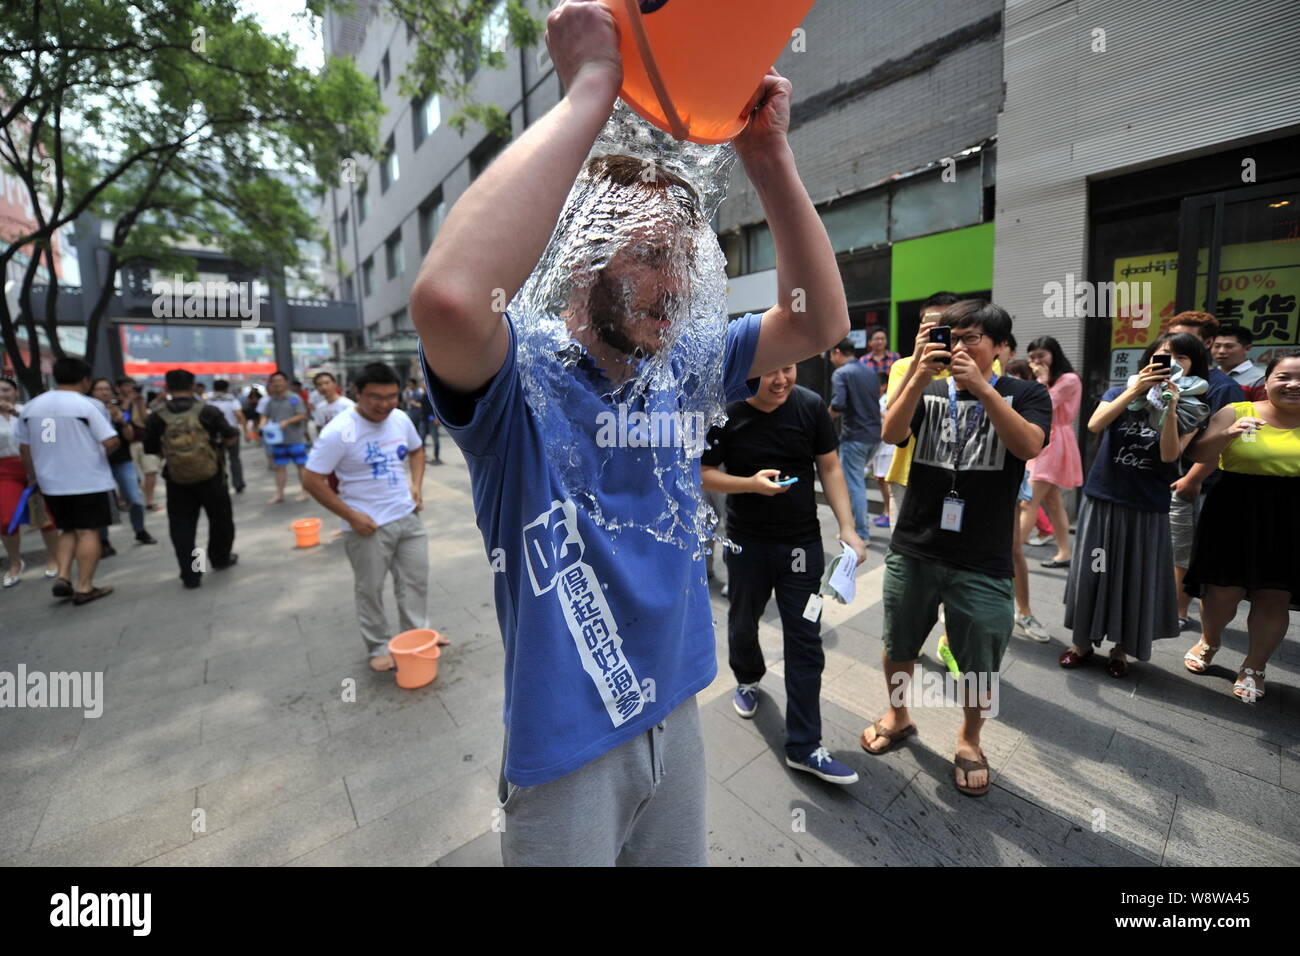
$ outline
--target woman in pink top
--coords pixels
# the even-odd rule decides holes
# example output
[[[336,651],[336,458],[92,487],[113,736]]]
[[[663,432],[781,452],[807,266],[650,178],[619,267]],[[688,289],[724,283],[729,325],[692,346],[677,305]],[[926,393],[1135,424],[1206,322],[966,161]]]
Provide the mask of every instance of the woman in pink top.
[[[1053,419],[1049,445],[1029,464],[1032,470],[1031,479],[1032,501],[1021,504],[1021,541],[1026,541],[1033,530],[1040,503],[1051,521],[1058,551],[1053,559],[1041,562],[1041,567],[1066,568],[1070,562],[1069,521],[1061,495],[1061,489],[1077,488],[1083,484],[1081,457],[1075,433],[1075,424],[1080,408],[1083,384],[1055,338],[1045,336],[1034,340],[1028,347],[1028,356],[1032,370],[1049,390],[1053,405]]]

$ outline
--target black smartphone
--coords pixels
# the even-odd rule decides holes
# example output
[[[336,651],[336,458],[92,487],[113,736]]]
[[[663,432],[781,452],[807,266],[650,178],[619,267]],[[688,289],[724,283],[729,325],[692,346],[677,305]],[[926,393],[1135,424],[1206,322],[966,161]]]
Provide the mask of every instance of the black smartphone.
[[[1172,360],[1173,356],[1169,354],[1157,354],[1152,357],[1153,364],[1159,366],[1167,372],[1172,372]]]
[[[940,343],[945,351],[951,352],[951,327],[944,325],[936,326],[929,330],[928,336],[930,343]],[[944,364],[950,364],[950,359],[946,357],[939,357],[934,360]]]

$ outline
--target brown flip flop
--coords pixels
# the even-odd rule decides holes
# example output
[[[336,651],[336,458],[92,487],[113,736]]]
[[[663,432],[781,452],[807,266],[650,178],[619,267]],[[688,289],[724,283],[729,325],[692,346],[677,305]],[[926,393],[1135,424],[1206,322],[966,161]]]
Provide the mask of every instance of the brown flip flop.
[[[88,592],[82,592],[74,593],[73,598],[74,605],[80,606],[111,594],[114,589],[110,586],[105,587],[97,587]]]
[[[868,729],[873,730],[877,736],[868,740],[865,729],[860,737],[860,745],[863,750],[872,755],[880,755],[886,753],[900,743],[917,733],[916,725],[910,723],[904,728],[890,732],[883,729],[878,719]],[[883,737],[887,741],[885,746],[879,750],[870,748],[867,744]]]
[[[979,760],[973,760],[959,755],[955,756],[954,763],[955,768],[961,770],[968,781],[970,773],[981,770],[987,773],[989,769],[987,760],[981,749]],[[957,782],[954,772],[954,783],[958,790],[968,796],[976,797],[986,795],[991,785],[991,773],[988,781],[982,788],[973,788]]]

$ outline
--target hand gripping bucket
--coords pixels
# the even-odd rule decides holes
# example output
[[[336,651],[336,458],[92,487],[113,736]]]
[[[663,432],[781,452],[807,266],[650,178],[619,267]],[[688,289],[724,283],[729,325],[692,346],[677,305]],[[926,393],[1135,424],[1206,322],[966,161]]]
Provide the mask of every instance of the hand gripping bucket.
[[[318,546],[321,524],[321,518],[310,518],[296,521],[292,523],[292,528],[295,534],[297,547],[302,548]]]
[[[599,0],[608,7],[618,23],[624,75],[621,96],[643,118],[676,138],[706,145],[728,142],[743,131],[768,69],[776,62],[795,29],[813,5],[814,0]]]
[[[440,649],[437,644],[439,634],[431,629],[417,629],[400,633],[389,641],[388,648],[397,666],[396,681],[398,686],[407,689],[419,688],[430,683],[437,677]]]

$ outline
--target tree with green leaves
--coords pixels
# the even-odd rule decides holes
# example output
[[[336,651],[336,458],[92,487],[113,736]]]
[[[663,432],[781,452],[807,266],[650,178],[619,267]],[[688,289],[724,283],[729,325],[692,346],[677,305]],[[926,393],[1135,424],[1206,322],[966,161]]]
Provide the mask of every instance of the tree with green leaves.
[[[320,239],[320,228],[300,197],[304,185],[319,196],[350,157],[377,154],[378,97],[371,83],[346,59],[332,59],[319,71],[298,65],[296,49],[282,37],[269,36],[231,0],[32,0],[26,5],[8,4],[0,15],[0,168],[24,194],[35,221],[0,233],[0,274],[19,277],[17,316],[0,300],[0,334],[23,384],[33,394],[42,388],[36,349],[38,322],[57,357],[63,354],[57,327],[58,292],[52,248],[54,234],[89,211],[112,225],[100,288],[81,290],[95,301],[87,329],[87,359],[93,363],[100,324],[114,293],[114,273],[134,263],[194,275],[195,263],[174,250],[199,238],[245,264],[276,262],[291,270],[301,264],[301,244]],[[43,269],[48,289],[43,316],[32,309],[32,286]],[[16,338],[20,320],[33,358],[24,364]]]

